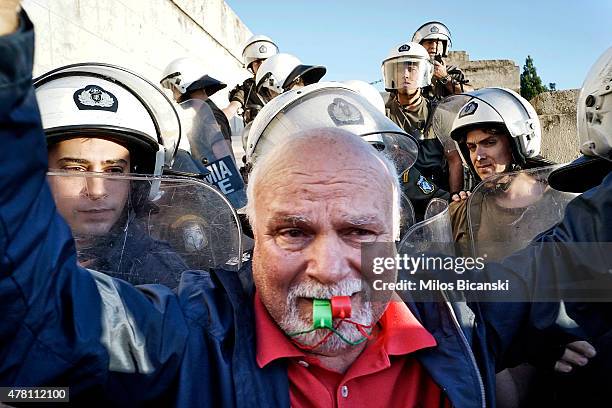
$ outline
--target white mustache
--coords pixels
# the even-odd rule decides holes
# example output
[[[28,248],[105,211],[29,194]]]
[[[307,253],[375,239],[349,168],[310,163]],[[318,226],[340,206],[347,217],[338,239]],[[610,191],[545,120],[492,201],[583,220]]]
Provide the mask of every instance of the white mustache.
[[[350,296],[362,290],[363,288],[363,282],[361,279],[353,278],[348,278],[331,285],[325,285],[315,281],[309,281],[296,284],[289,289],[288,299],[288,303],[293,300],[299,297],[309,298],[326,299],[336,296]]]

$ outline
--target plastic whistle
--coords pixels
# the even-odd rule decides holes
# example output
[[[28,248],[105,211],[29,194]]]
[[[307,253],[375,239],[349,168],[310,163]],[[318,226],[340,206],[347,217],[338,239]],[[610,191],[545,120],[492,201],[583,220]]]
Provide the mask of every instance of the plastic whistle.
[[[314,328],[333,328],[333,318],[343,319],[351,317],[351,302],[349,296],[335,296],[330,299],[313,299],[313,322]]]
[[[332,314],[333,318],[337,318],[341,319],[350,318],[351,316],[351,301],[349,296],[335,296],[331,298],[331,306]]]
[[[324,328],[333,328],[332,323],[332,311],[329,299],[313,299],[313,325],[315,329]]]

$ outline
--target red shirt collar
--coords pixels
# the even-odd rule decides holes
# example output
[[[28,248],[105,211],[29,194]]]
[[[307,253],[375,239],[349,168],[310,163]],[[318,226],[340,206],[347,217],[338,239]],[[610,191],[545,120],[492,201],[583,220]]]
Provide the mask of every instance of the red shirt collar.
[[[433,336],[422,326],[403,302],[399,301],[391,301],[378,323],[381,329],[377,337],[383,339],[385,349],[388,355],[402,355],[411,353],[420,349],[436,346],[436,342]],[[256,292],[254,301],[256,332],[256,345],[257,349],[256,359],[260,369],[276,359],[304,357],[308,355],[294,345],[291,341],[277,325],[264,306]]]

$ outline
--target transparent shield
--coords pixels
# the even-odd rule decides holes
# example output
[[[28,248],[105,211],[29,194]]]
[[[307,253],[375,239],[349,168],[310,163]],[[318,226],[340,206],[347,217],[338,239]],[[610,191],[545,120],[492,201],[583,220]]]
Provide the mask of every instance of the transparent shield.
[[[192,156],[197,164],[204,167],[205,179],[209,183],[216,186],[222,193],[226,195],[235,208],[242,208],[246,203],[246,195],[244,187],[244,183],[236,165],[230,143],[225,139],[210,107],[204,100],[196,99],[191,99],[180,104],[179,114],[180,114],[183,131],[189,142]]]
[[[404,194],[400,192],[400,206],[401,210],[400,219],[400,238],[404,236],[407,231],[415,224],[416,220],[414,210],[411,202],[409,198]]]
[[[550,166],[541,168],[496,175],[486,179],[477,186],[468,200],[467,211],[468,228],[471,247],[474,256],[486,256],[490,260],[498,260],[524,247],[535,237],[561,221],[566,206],[577,194],[558,191],[549,186],[547,180],[550,173],[560,166]]]
[[[122,279],[134,284],[159,283],[175,288],[182,273],[187,270],[206,270],[217,267],[228,269],[240,267],[241,255],[241,228],[236,213],[227,199],[214,188],[200,181],[183,177],[168,177],[154,178],[136,175],[64,172],[49,172],[48,178],[58,210],[67,222],[72,232],[76,243],[78,260],[81,266]],[[160,181],[155,201],[149,200],[149,193],[155,181]],[[228,262],[235,266],[225,266]]]
[[[425,131],[435,135],[442,144],[446,152],[457,150],[457,145],[452,139],[450,135],[454,121],[459,111],[472,97],[468,95],[463,95],[452,95],[439,102],[435,107],[431,115],[430,126]]]
[[[447,201],[442,199],[434,198],[429,203],[425,213],[425,219],[409,228],[403,236],[398,247],[399,254],[414,254],[422,252],[435,252],[450,255],[454,254],[451,244],[453,240],[452,235],[452,231]]]
[[[60,75],[66,73],[80,73],[84,75],[94,75],[110,79],[123,85],[132,91],[143,102],[150,112],[158,131],[161,143],[165,149],[165,164],[170,168],[178,149],[181,137],[181,124],[173,103],[168,98],[155,84],[143,77],[125,68],[103,63],[80,63],[67,66],[51,71],[40,77],[35,79],[35,82],[40,82],[51,76]]]

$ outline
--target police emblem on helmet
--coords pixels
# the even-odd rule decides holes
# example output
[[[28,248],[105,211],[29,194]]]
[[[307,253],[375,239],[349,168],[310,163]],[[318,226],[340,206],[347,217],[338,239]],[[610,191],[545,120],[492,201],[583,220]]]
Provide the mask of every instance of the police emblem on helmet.
[[[333,102],[328,107],[328,114],[336,126],[341,126],[363,124],[364,120],[363,116],[357,107],[342,98],[334,98]]]
[[[430,32],[433,33],[437,33],[439,32],[439,28],[438,27],[434,25],[434,26],[431,27]]]
[[[404,44],[402,45],[398,48],[398,52],[403,52],[408,51],[410,50],[410,46],[408,44]]]
[[[116,97],[111,93],[96,85],[88,85],[85,87],[77,90],[73,95],[74,102],[79,110],[102,110],[116,112],[118,108],[118,102]]]
[[[459,114],[459,118],[474,114],[478,107],[478,104],[475,102],[470,102],[461,110]]]
[[[266,53],[267,51],[267,47],[265,45],[261,45],[259,48],[259,52],[262,53]]]

